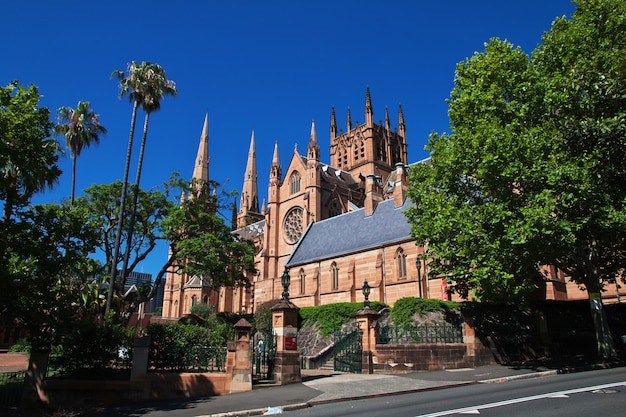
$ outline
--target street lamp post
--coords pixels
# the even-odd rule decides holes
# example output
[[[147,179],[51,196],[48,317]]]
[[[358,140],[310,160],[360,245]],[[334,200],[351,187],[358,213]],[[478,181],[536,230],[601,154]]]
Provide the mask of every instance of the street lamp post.
[[[281,278],[281,283],[283,287],[282,299],[286,301],[289,301],[289,294],[290,278],[289,271],[286,267]]]
[[[369,297],[371,289],[371,288],[366,280],[363,285],[362,290],[364,297],[364,306],[365,308],[369,307],[370,302],[369,301]]]
[[[423,298],[422,291],[421,269],[421,260],[418,255],[416,262],[417,274],[418,286],[419,298]]]

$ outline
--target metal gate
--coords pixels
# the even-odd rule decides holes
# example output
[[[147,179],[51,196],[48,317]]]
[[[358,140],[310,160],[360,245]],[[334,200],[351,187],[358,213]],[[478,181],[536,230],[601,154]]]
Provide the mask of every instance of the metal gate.
[[[334,334],[334,371],[356,373],[361,373],[362,365],[362,336],[360,330],[355,330],[348,332],[336,331]]]
[[[258,382],[272,380],[275,361],[276,347],[276,337],[273,333],[273,329],[271,327],[269,330],[261,332],[257,332],[254,337],[252,357],[253,379]]]

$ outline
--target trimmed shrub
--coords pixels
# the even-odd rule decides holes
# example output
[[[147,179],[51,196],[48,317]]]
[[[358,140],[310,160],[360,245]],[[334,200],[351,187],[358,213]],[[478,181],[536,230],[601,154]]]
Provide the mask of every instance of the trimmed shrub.
[[[356,313],[363,308],[363,302],[346,302],[308,307],[302,307],[299,312],[303,322],[308,324],[317,323],[323,336],[328,336],[336,330],[340,329],[343,324],[355,317]],[[373,310],[378,311],[389,306],[384,303],[376,301],[371,301],[370,306]]]
[[[412,324],[413,320],[415,314],[423,315],[429,312],[434,312],[438,311],[447,312],[452,309],[458,308],[460,304],[455,302],[432,299],[426,299],[414,297],[405,297],[396,301],[390,312],[390,317],[394,324],[399,325],[405,325]]]

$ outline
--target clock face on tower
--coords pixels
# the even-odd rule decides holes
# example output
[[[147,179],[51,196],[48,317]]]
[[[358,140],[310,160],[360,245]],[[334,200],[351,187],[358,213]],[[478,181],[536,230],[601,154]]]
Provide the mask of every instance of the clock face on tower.
[[[295,244],[299,239],[302,233],[303,229],[303,210],[299,207],[295,207],[289,211],[285,217],[283,226],[284,228],[284,234],[286,241],[290,244]]]

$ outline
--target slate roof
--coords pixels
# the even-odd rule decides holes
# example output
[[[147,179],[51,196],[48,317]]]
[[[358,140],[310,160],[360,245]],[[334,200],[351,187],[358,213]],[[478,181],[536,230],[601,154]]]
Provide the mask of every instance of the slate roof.
[[[245,240],[252,240],[256,238],[264,233],[265,224],[265,220],[262,220],[244,227],[233,231],[234,234]]]
[[[394,207],[394,200],[390,199],[379,202],[372,216],[366,216],[363,208],[346,213],[318,222],[310,224],[287,261],[285,266],[289,268],[311,262],[338,256],[379,246],[411,239],[410,233],[411,227],[403,211],[412,206],[412,202],[407,198],[402,206]]]

